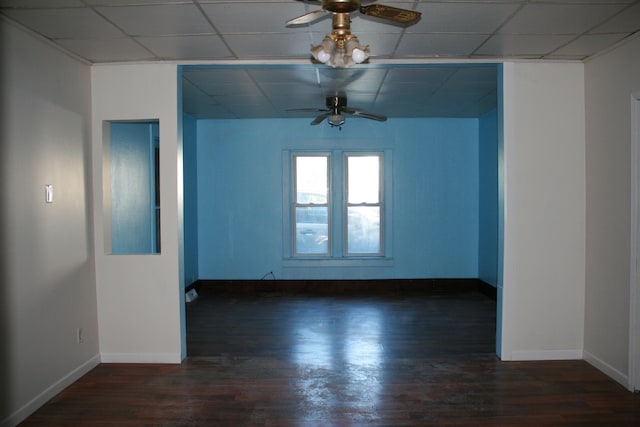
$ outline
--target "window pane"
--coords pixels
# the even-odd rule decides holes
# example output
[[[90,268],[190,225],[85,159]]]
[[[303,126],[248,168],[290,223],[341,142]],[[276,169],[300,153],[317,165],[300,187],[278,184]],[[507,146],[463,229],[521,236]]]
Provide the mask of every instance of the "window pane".
[[[367,203],[379,203],[379,166],[380,164],[378,156],[348,156],[348,203],[352,204]]]
[[[328,207],[317,207],[296,207],[296,252],[299,254],[328,254]]]
[[[327,204],[328,181],[327,174],[327,156],[296,156],[296,204],[306,204],[310,203],[319,204]]]
[[[348,253],[353,254],[375,254],[380,253],[380,208],[377,206],[359,206],[355,207],[348,207]]]

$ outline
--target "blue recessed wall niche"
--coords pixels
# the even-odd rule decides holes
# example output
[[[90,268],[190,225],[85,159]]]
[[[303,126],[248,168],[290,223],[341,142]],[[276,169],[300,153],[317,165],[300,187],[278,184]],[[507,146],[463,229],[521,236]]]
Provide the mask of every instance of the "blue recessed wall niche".
[[[109,196],[108,211],[110,230],[105,237],[107,244],[106,253],[119,254],[140,254],[159,253],[161,249],[159,189],[159,121],[115,121],[107,123],[108,129],[108,142],[105,146],[105,150],[108,154],[108,192]]]
[[[478,278],[481,274],[491,282],[495,276],[495,255],[498,240],[492,228],[497,221],[497,174],[493,157],[496,135],[495,112],[479,118],[390,119],[382,123],[351,117],[341,130],[327,126],[309,126],[309,119],[196,120],[194,134],[185,140],[185,152],[195,149],[195,155],[185,156],[185,170],[196,169],[195,184],[185,188],[185,196],[195,201],[196,211],[186,213],[196,224],[197,240],[191,253],[197,253],[197,279],[259,279],[271,271],[277,279],[370,279],[393,278]],[[287,160],[290,152],[311,152],[376,151],[385,153],[386,214],[385,257],[368,260],[327,259],[299,260],[290,257],[287,248],[292,237],[288,221],[287,195],[290,171]]]

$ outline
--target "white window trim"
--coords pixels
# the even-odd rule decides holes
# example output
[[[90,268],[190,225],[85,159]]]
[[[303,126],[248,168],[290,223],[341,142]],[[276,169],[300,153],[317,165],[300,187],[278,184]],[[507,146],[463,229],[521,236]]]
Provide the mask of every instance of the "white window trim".
[[[283,254],[283,266],[304,268],[313,267],[388,267],[393,265],[393,213],[392,172],[393,158],[391,149],[367,150],[342,149],[318,150],[302,150],[292,148],[283,150],[282,154],[283,174],[282,208]],[[292,187],[294,183],[294,175],[293,155],[331,154],[332,162],[330,172],[331,186],[335,181],[334,173],[343,174],[343,153],[358,154],[375,153],[382,154],[383,160],[381,168],[382,180],[381,190],[384,194],[384,212],[380,212],[383,219],[383,224],[381,232],[382,244],[382,254],[376,256],[344,255],[342,247],[346,250],[342,236],[338,239],[333,238],[329,256],[323,255],[294,255],[295,237],[291,223],[295,219],[292,215]],[[331,194],[332,204],[329,208],[334,210],[331,215],[331,227],[341,230],[340,234],[344,234],[342,214],[343,204],[342,200],[338,200]]]

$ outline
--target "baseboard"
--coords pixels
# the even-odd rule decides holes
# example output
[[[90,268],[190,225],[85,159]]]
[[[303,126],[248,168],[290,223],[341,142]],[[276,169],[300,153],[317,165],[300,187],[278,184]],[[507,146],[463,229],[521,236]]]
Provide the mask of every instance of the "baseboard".
[[[101,363],[146,363],[150,364],[154,363],[159,364],[180,364],[182,361],[182,356],[178,353],[105,353],[101,353],[100,357]]]
[[[8,417],[0,422],[0,427],[11,427],[19,424],[50,400],[70,385],[79,379],[94,368],[100,363],[100,356],[96,355],[72,371],[50,386],[37,396]]]
[[[523,361],[531,361],[554,360],[581,360],[583,357],[583,351],[576,349],[571,349],[567,350],[516,350],[511,352],[511,358],[502,360]]]
[[[588,363],[608,376],[626,388],[630,390],[630,383],[628,375],[621,372],[591,353],[584,351],[584,360]]]
[[[438,278],[434,279],[372,279],[324,280],[199,280],[185,290],[195,289],[199,292],[204,289],[224,293],[244,293],[277,292],[313,294],[364,294],[401,292],[402,293],[419,293],[442,294],[471,291],[479,291],[495,300],[495,288],[476,278]]]

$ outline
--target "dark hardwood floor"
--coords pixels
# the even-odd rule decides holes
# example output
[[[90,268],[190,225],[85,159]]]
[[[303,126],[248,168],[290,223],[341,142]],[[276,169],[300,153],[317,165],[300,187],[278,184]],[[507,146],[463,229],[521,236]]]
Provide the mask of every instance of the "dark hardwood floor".
[[[272,288],[265,291],[221,292],[202,286],[199,299],[187,305],[188,357],[182,365],[102,364],[58,395],[22,424],[26,426],[440,426],[640,426],[640,396],[629,392],[584,361],[500,362],[495,355],[495,301],[469,286],[454,287],[456,292],[433,288],[427,291],[357,292],[290,292]]]

